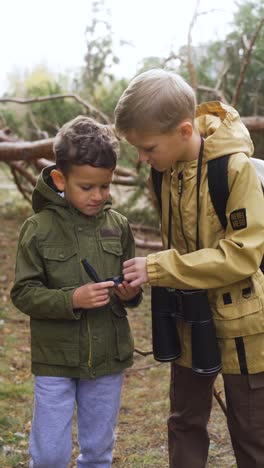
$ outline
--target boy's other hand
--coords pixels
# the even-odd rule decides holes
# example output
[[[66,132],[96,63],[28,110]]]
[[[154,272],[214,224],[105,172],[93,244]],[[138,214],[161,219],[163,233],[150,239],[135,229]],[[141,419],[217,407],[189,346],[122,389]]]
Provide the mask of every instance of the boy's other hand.
[[[87,309],[92,308],[96,308],[101,307],[109,303],[110,297],[109,288],[111,288],[115,285],[113,281],[104,281],[106,282],[94,283],[89,283],[79,287],[73,292],[72,299],[73,308],[85,308]]]
[[[136,287],[140,286],[144,283],[148,282],[147,265],[147,258],[145,257],[135,257],[135,258],[128,260],[123,263],[123,274],[125,278],[125,280],[129,282],[130,286],[135,288]]]
[[[114,289],[115,294],[118,296],[121,301],[123,301],[127,302],[133,299],[136,295],[140,293],[141,289],[140,287],[132,287],[131,284],[124,280],[123,282],[116,287]]]

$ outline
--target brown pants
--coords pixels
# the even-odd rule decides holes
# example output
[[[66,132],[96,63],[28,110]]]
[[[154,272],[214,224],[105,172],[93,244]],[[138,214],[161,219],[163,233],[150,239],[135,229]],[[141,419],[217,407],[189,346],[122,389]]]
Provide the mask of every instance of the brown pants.
[[[216,377],[207,377],[196,375],[191,369],[185,368],[173,363],[171,370],[171,386],[170,390],[171,412],[168,421],[168,435],[170,468],[205,468],[208,455],[209,441],[207,426],[210,415],[212,404],[214,382]],[[229,430],[238,468],[264,468],[264,373],[249,375],[223,375],[228,415],[227,420]]]

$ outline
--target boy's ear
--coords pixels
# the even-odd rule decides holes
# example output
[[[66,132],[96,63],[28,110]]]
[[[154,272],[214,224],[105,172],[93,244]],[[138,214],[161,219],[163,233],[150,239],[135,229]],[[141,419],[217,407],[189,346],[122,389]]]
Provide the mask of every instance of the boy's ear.
[[[62,192],[64,191],[65,183],[65,177],[61,171],[57,169],[53,169],[50,174],[53,182],[57,189]]]
[[[183,121],[179,126],[180,132],[182,137],[187,140],[192,136],[194,129],[192,124],[190,121],[186,120],[187,121]]]

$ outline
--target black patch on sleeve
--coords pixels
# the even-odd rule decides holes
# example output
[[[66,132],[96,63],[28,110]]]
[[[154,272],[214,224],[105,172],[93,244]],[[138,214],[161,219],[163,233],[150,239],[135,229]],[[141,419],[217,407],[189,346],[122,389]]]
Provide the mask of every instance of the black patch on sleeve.
[[[247,227],[247,223],[246,210],[245,208],[240,208],[242,209],[234,210],[230,215],[230,220],[233,230],[239,230]]]

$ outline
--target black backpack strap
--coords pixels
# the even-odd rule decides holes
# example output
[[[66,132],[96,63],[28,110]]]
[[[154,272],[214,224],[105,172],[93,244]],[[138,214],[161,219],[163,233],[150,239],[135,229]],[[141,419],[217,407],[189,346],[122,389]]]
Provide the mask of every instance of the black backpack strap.
[[[151,174],[154,191],[159,204],[160,212],[162,212],[162,208],[161,189],[163,176],[163,172],[160,172],[155,169],[152,166],[151,169]]]
[[[212,202],[217,215],[224,229],[226,229],[227,225],[226,211],[226,207],[229,195],[228,178],[228,165],[229,155],[226,155],[213,160],[208,161],[208,182],[209,190]]]

